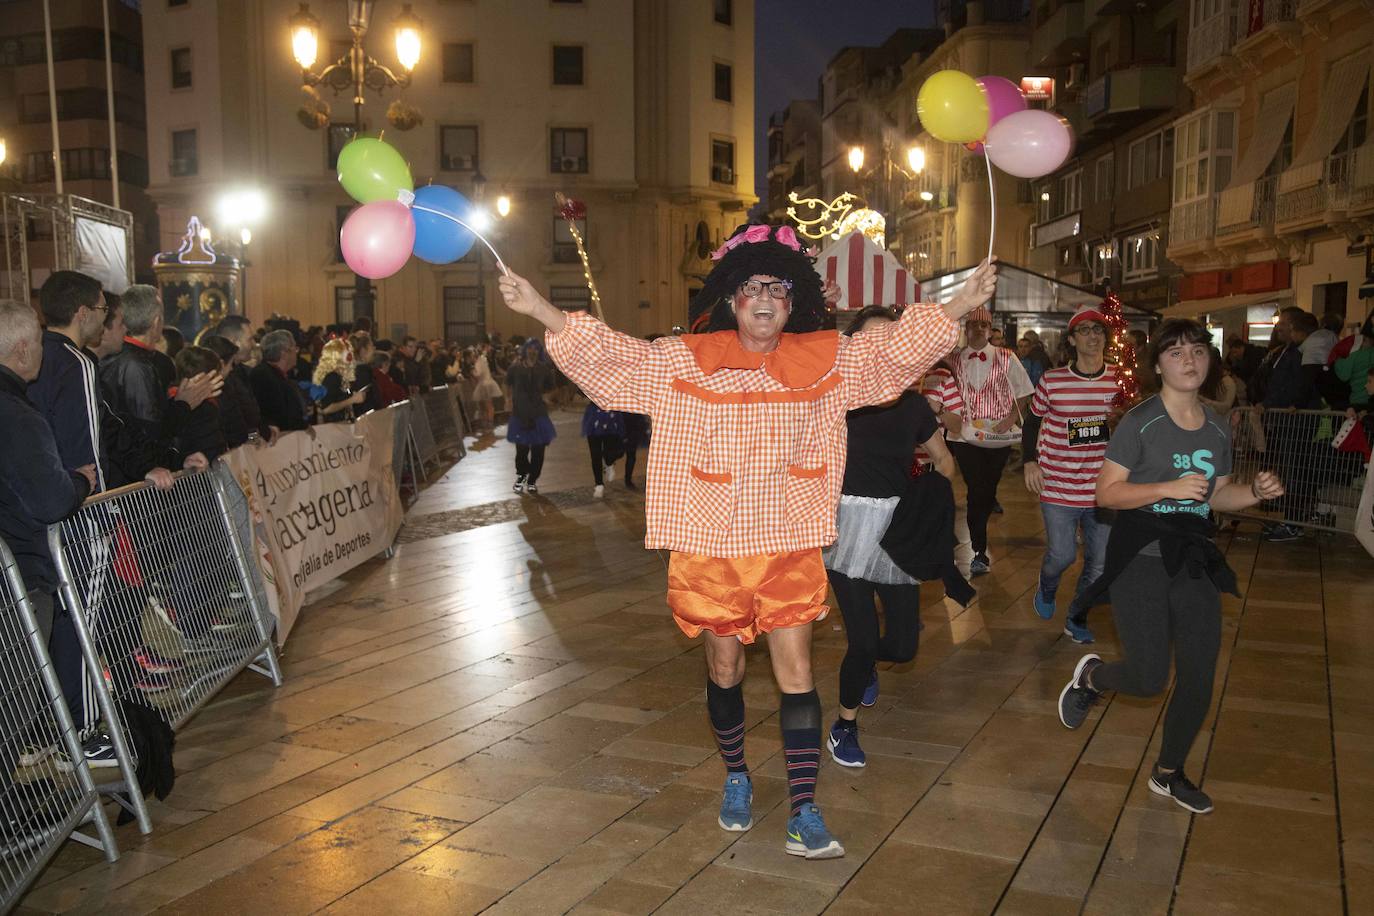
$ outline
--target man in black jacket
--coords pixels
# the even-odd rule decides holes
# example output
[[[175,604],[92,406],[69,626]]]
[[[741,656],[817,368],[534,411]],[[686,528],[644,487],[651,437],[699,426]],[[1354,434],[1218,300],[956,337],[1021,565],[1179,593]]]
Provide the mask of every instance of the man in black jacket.
[[[96,467],[93,462],[74,468],[65,467],[51,428],[26,396],[26,390],[39,374],[45,348],[37,316],[28,305],[0,300],[0,428],[5,432],[0,438],[0,536],[13,554],[45,643],[53,636],[58,578],[47,540],[47,528],[73,514],[96,485]],[[21,695],[11,664],[0,669],[0,716],[6,722],[23,722],[33,711],[8,708]],[[75,657],[58,672],[75,678],[62,677],[62,688],[75,717],[81,717],[82,671],[79,646],[71,629]],[[22,736],[34,743],[25,750],[26,764],[38,763],[57,748],[49,735],[34,734]],[[9,786],[13,769],[22,758],[15,753],[19,746],[11,739],[0,753],[0,785]],[[114,759],[108,745],[95,735],[89,748],[98,758]]]
[[[223,382],[218,373],[204,373],[184,383],[172,397],[169,389],[175,381],[175,370],[162,365],[171,361],[155,349],[155,342],[162,339],[163,317],[160,296],[152,286],[134,285],[121,296],[128,337],[120,352],[102,361],[99,368],[100,389],[111,414],[104,437],[110,466],[108,473],[112,487],[152,479],[161,486],[170,480],[168,468],[182,466],[192,470],[206,467],[204,455],[192,454],[179,464],[175,459],[173,441],[189,412],[207,398],[218,396]]]
[[[281,431],[304,430],[310,425],[306,416],[304,399],[296,383],[289,378],[288,373],[295,364],[299,350],[294,336],[289,330],[279,329],[269,333],[262,339],[262,361],[249,372],[252,389],[261,411],[262,420]]]
[[[101,453],[101,422],[96,363],[86,348],[100,341],[107,312],[107,305],[99,282],[75,271],[55,271],[44,283],[40,291],[40,304],[46,328],[43,334],[44,357],[36,380],[29,386],[27,396],[51,428],[63,466],[70,470],[90,464],[95,468],[96,490],[103,489],[104,471]]]
[[[1301,524],[1309,520],[1316,503],[1316,484],[1311,471],[1316,460],[1312,452],[1317,423],[1316,415],[1293,412],[1320,409],[1322,402],[1311,373],[1302,366],[1301,340],[1295,340],[1294,323],[1304,320],[1305,310],[1292,306],[1282,309],[1274,329],[1274,339],[1278,345],[1271,350],[1250,380],[1249,393],[1252,403],[1264,413],[1263,422],[1273,468],[1285,482],[1288,492],[1281,502],[1285,516],[1285,522],[1267,527],[1263,538],[1272,541],[1291,541],[1302,537]]]

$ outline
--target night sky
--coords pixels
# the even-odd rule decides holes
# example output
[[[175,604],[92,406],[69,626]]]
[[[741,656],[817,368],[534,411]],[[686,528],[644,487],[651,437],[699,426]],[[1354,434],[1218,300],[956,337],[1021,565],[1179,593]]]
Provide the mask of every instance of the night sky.
[[[935,0],[756,0],[756,194],[766,200],[767,186],[767,125],[770,114],[783,108],[793,99],[818,97],[818,82],[828,62],[841,48],[852,45],[877,46],[900,27],[933,27]]]

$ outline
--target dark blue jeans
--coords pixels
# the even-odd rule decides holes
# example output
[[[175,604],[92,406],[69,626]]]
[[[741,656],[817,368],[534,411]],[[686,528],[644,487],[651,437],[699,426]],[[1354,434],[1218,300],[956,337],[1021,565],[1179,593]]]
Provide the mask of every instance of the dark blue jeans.
[[[1086,616],[1088,608],[1080,606],[1080,602],[1087,590],[1102,574],[1105,564],[1108,537],[1110,533],[1110,516],[1107,511],[1092,507],[1078,508],[1043,502],[1041,508],[1046,530],[1047,548],[1040,571],[1040,587],[1043,597],[1053,600],[1062,575],[1078,559],[1077,532],[1082,528],[1084,547],[1084,567],[1078,581],[1074,599],[1069,608],[1069,616],[1082,621]]]

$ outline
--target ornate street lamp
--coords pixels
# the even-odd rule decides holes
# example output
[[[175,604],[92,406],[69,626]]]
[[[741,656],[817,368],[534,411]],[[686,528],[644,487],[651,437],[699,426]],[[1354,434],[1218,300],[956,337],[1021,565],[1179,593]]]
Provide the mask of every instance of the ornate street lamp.
[[[410,3],[403,4],[402,11],[392,22],[396,56],[401,68],[398,73],[365,52],[363,41],[370,28],[375,0],[347,0],[348,25],[352,36],[352,45],[344,55],[318,72],[313,71],[319,52],[319,20],[310,12],[308,3],[301,3],[298,11],[289,18],[293,56],[301,69],[302,86],[309,91],[320,85],[327,85],[337,93],[352,89],[355,112],[354,123],[355,134],[361,132],[365,88],[380,92],[393,87],[405,88],[410,85],[412,73],[421,56],[421,21],[413,12]],[[408,129],[419,122],[419,114],[407,106],[400,112],[394,104],[387,116],[398,129]]]

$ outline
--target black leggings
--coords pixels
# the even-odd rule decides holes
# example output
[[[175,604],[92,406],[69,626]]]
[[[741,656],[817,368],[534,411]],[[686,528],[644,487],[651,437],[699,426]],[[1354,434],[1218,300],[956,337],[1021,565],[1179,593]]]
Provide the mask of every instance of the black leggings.
[[[1221,633],[1220,594],[1208,577],[1192,578],[1185,568],[1170,578],[1160,557],[1140,555],[1112,582],[1110,590],[1113,615],[1124,654],[1123,660],[1098,666],[1091,674],[1092,687],[1143,697],[1156,696],[1168,688],[1171,644],[1176,677],[1175,690],[1166,712],[1158,765],[1163,770],[1180,770],[1205,719],[1210,703]]]
[[[623,442],[622,437],[615,435],[588,436],[587,441],[595,485],[602,486],[604,482],[603,475],[605,466],[613,463],[620,457],[623,450]]]
[[[984,448],[966,443],[950,441],[949,446],[965,482],[967,502],[967,518],[972,548],[975,553],[985,553],[987,549],[987,525],[996,503],[997,489],[1007,462],[1009,448]]]
[[[517,444],[516,449],[516,472],[518,476],[526,477],[528,483],[533,484],[537,482],[543,467],[546,447],[545,445],[535,445],[529,446]]]
[[[840,705],[847,709],[857,708],[872,675],[876,661],[903,663],[915,658],[919,642],[919,585],[889,585],[849,577],[834,571],[827,571],[829,580],[838,602],[846,628],[848,650],[841,664],[839,694]],[[881,636],[875,594],[881,599],[886,627]]]

